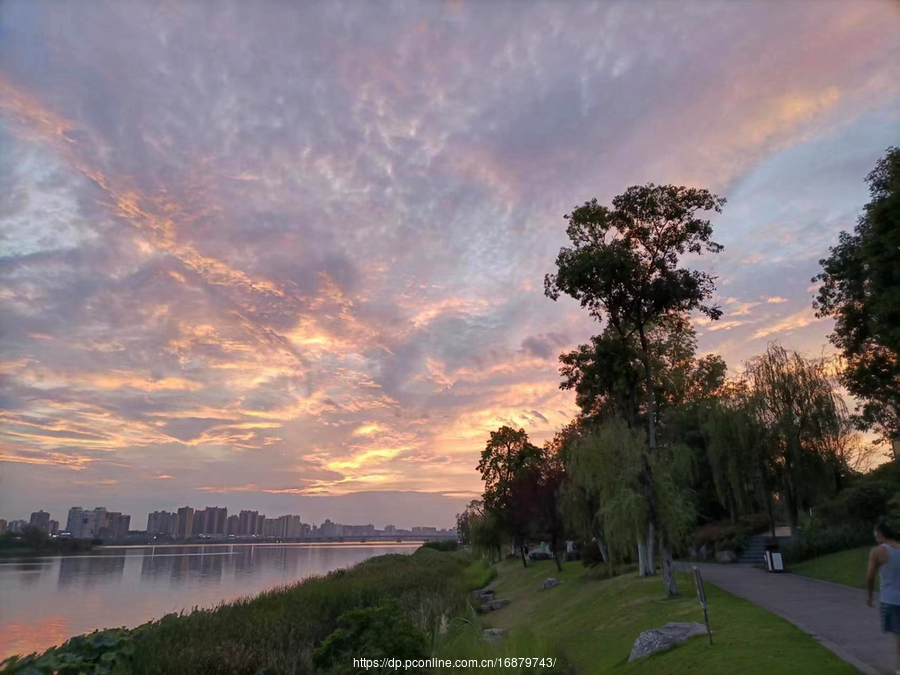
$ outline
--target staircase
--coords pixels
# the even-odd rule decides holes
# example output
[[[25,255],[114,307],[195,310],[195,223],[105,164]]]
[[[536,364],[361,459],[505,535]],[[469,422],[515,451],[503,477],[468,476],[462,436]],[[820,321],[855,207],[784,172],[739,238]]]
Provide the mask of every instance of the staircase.
[[[748,538],[742,551],[736,562],[743,564],[765,565],[765,547],[764,542],[766,538],[762,535],[757,535]]]

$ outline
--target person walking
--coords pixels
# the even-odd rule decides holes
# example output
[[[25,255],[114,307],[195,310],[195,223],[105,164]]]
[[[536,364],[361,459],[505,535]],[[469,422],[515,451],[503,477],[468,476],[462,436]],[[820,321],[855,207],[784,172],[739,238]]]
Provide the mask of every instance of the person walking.
[[[875,541],[879,544],[870,552],[867,574],[867,604],[873,607],[873,595],[876,573],[880,579],[880,612],[883,632],[893,634],[897,651],[896,674],[900,675],[900,534],[886,521],[882,520],[877,523],[874,530]]]

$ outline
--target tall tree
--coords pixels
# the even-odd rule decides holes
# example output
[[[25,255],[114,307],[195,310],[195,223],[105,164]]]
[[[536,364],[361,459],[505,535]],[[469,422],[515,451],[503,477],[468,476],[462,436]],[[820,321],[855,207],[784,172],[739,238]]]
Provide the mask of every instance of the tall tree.
[[[495,513],[521,552],[523,566],[528,566],[525,554],[525,535],[535,516],[531,509],[534,503],[526,497],[532,480],[529,474],[540,459],[541,450],[530,442],[524,429],[516,430],[506,425],[491,433],[477,467],[485,484],[484,501],[485,512]]]
[[[868,176],[870,199],[859,218],[853,233],[841,232],[838,245],[830,249],[830,256],[820,261],[824,271],[812,280],[822,282],[814,305],[818,316],[835,317],[835,327],[830,339],[847,361],[842,379],[849,392],[863,402],[857,420],[861,428],[874,430],[888,440],[900,435],[900,148],[891,147]]]
[[[686,254],[717,253],[723,248],[712,240],[712,224],[702,214],[711,211],[720,212],[725,200],[700,189],[650,184],[632,187],[613,199],[612,208],[600,205],[595,198],[566,215],[568,235],[572,245],[561,249],[556,261],[557,273],[545,276],[545,294],[555,301],[563,293],[577,300],[599,321],[605,320],[625,345],[635,335],[644,372],[648,450],[642,457],[640,475],[647,503],[650,537],[661,525],[650,459],[657,446],[655,392],[657,382],[650,348],[649,329],[666,317],[699,310],[714,321],[722,315],[719,307],[705,304],[714,291],[714,276],[704,272],[680,267],[680,258]],[[664,583],[668,594],[678,593],[668,534],[660,530]]]

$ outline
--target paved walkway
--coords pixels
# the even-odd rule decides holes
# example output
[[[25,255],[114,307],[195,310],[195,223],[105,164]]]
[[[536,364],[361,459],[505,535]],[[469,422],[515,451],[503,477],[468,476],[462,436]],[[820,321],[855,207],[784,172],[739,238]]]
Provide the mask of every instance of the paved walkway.
[[[892,637],[881,632],[878,610],[866,606],[864,590],[792,574],[774,574],[746,565],[724,565],[703,563],[698,565],[704,580],[781,616],[809,634],[826,647],[867,675],[891,675],[895,673],[896,657]],[[691,570],[691,563],[678,563],[687,570]]]

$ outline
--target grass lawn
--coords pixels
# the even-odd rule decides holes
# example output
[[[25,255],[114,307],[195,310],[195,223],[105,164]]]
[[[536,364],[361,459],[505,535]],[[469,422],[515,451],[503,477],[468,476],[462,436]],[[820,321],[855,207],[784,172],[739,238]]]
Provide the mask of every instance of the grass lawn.
[[[562,574],[557,573],[552,561],[534,563],[525,571],[518,562],[506,561],[498,566],[500,573],[490,586],[496,590],[496,597],[511,600],[510,606],[485,616],[485,626],[528,631],[551,641],[567,658],[579,673],[615,673],[667,675],[707,673],[765,673],[769,675],[849,675],[857,672],[796,627],[768,612],[708,584],[707,591],[714,645],[710,646],[706,637],[697,637],[669,651],[629,664],[627,658],[634,640],[642,630],[661,626],[669,621],[702,621],[702,613],[690,580],[679,572],[678,581],[684,597],[666,600],[661,578],[642,579],[633,574],[605,580],[588,579],[580,562],[566,563]],[[564,584],[548,590],[540,590],[541,581],[550,576],[562,579]]]
[[[869,555],[872,547],[866,546],[858,548],[827,555],[794,565],[789,568],[790,572],[865,589],[865,579]]]

